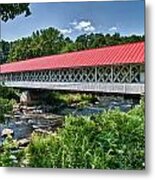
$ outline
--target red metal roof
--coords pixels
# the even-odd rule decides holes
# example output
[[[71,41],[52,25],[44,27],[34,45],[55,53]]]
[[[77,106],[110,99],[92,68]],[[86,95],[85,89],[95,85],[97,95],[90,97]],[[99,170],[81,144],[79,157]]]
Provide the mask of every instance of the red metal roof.
[[[135,43],[130,43],[121,45],[111,46],[95,49],[86,50],[77,52],[67,53],[42,57],[30,59],[25,61],[22,61],[1,65],[1,73],[15,72],[30,71],[39,70],[50,69],[71,68],[81,67],[88,66],[88,67],[93,66],[100,66],[118,64],[127,64],[144,63],[144,42],[139,42]]]

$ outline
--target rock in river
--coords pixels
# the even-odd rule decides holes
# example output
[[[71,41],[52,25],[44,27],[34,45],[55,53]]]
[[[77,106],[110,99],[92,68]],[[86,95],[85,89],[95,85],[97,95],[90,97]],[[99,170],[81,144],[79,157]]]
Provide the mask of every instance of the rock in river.
[[[27,146],[29,144],[30,140],[25,138],[24,139],[20,139],[18,142],[20,147],[21,146]]]
[[[6,128],[7,129],[3,129],[1,133],[1,137],[5,137],[9,135],[13,135],[13,133],[14,133],[12,129]]]
[[[52,132],[39,128],[40,129],[35,129],[34,132],[42,134],[42,133],[47,134],[52,134]]]

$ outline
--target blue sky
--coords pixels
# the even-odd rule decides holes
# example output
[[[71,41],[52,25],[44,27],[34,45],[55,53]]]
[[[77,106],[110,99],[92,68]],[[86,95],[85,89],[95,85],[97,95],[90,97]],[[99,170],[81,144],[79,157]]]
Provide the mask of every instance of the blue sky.
[[[85,33],[89,33],[93,32],[95,33],[99,32],[104,34],[109,33],[114,34],[112,33],[118,32],[122,35],[128,35],[135,34],[139,35],[144,34],[144,0],[139,0],[135,1],[128,1],[98,2],[82,2],[54,3],[34,3],[30,5],[31,13],[33,14],[25,18],[24,15],[20,15],[13,20],[9,20],[7,23],[1,22],[1,38],[5,40],[12,41],[18,39],[22,37],[31,36],[32,32],[38,30],[50,27],[54,27],[59,29],[65,36],[68,36],[74,39],[79,35]]]

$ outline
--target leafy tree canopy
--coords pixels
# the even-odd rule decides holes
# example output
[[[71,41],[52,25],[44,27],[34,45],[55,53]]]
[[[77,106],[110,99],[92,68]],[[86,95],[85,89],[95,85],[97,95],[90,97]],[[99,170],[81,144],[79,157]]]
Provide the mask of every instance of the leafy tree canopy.
[[[29,3],[13,3],[11,4],[0,4],[0,19],[5,22],[6,22],[10,19],[14,19],[17,16],[23,13],[25,13],[25,16],[29,16],[31,13],[29,7]]]
[[[79,36],[75,39],[75,41],[72,40],[68,37],[64,37],[64,36],[58,29],[50,27],[50,28],[39,30],[38,29],[35,33],[34,31],[31,36],[16,40],[16,41],[12,42],[0,41],[0,63],[10,62],[15,61],[30,59],[31,58],[44,56],[63,53],[77,51],[94,48],[98,48],[106,46],[135,42],[144,41],[145,36],[130,35],[132,36],[122,36],[118,33],[112,34],[93,33],[89,34],[83,34]]]

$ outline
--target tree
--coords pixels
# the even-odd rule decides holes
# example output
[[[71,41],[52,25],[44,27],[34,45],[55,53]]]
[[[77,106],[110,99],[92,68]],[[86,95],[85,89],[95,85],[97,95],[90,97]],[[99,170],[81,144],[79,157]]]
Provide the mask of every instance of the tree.
[[[41,48],[42,54],[43,55],[57,54],[61,52],[61,50],[65,45],[64,37],[63,34],[60,33],[60,31],[54,28],[50,27],[50,28],[43,30],[40,31],[40,46],[42,49]]]
[[[5,63],[7,61],[10,48],[10,43],[3,40],[1,41],[0,42],[0,64]]]
[[[60,32],[60,31],[54,28],[50,27],[50,28],[34,32],[33,32],[32,36],[25,38],[23,38],[17,41],[13,44],[8,57],[9,61],[14,61],[37,57],[51,55],[61,53],[63,48],[67,45],[65,44],[70,42],[66,41],[65,41],[64,37]],[[68,52],[68,49],[67,50]]]
[[[76,51],[76,47],[74,42],[68,37],[67,38],[66,37],[64,41],[65,45],[62,49],[61,52],[62,53],[71,52]]]
[[[97,48],[105,46],[106,44],[105,38],[103,34],[101,33],[95,33],[97,34],[92,34],[88,35],[88,47],[91,48]]]
[[[31,13],[29,7],[29,3],[13,3],[11,4],[0,4],[0,19],[5,22],[6,22],[10,19],[14,19],[17,16],[23,13],[25,13],[25,17],[30,15]]]
[[[6,51],[5,59],[4,62],[6,62],[6,58],[7,58],[9,62],[15,61],[24,60],[32,58],[44,56],[58,54],[69,52],[84,50],[94,48],[99,48],[101,47],[114,45],[132,42],[143,41],[144,41],[144,36],[139,36],[135,35],[129,36],[122,36],[118,33],[112,34],[114,35],[107,34],[105,35],[101,33],[97,33],[85,34],[78,36],[75,41],[72,40],[68,37],[64,38],[63,34],[57,29],[51,27],[47,29],[38,30],[35,32],[33,32],[31,36],[17,40],[8,45],[6,43],[6,48],[1,48],[2,55],[4,55],[4,51]],[[9,51],[8,49],[9,46]]]
[[[76,49],[79,50],[83,50],[88,48],[87,45],[87,36],[88,35],[85,34],[81,35],[77,37],[75,42],[76,46]]]

